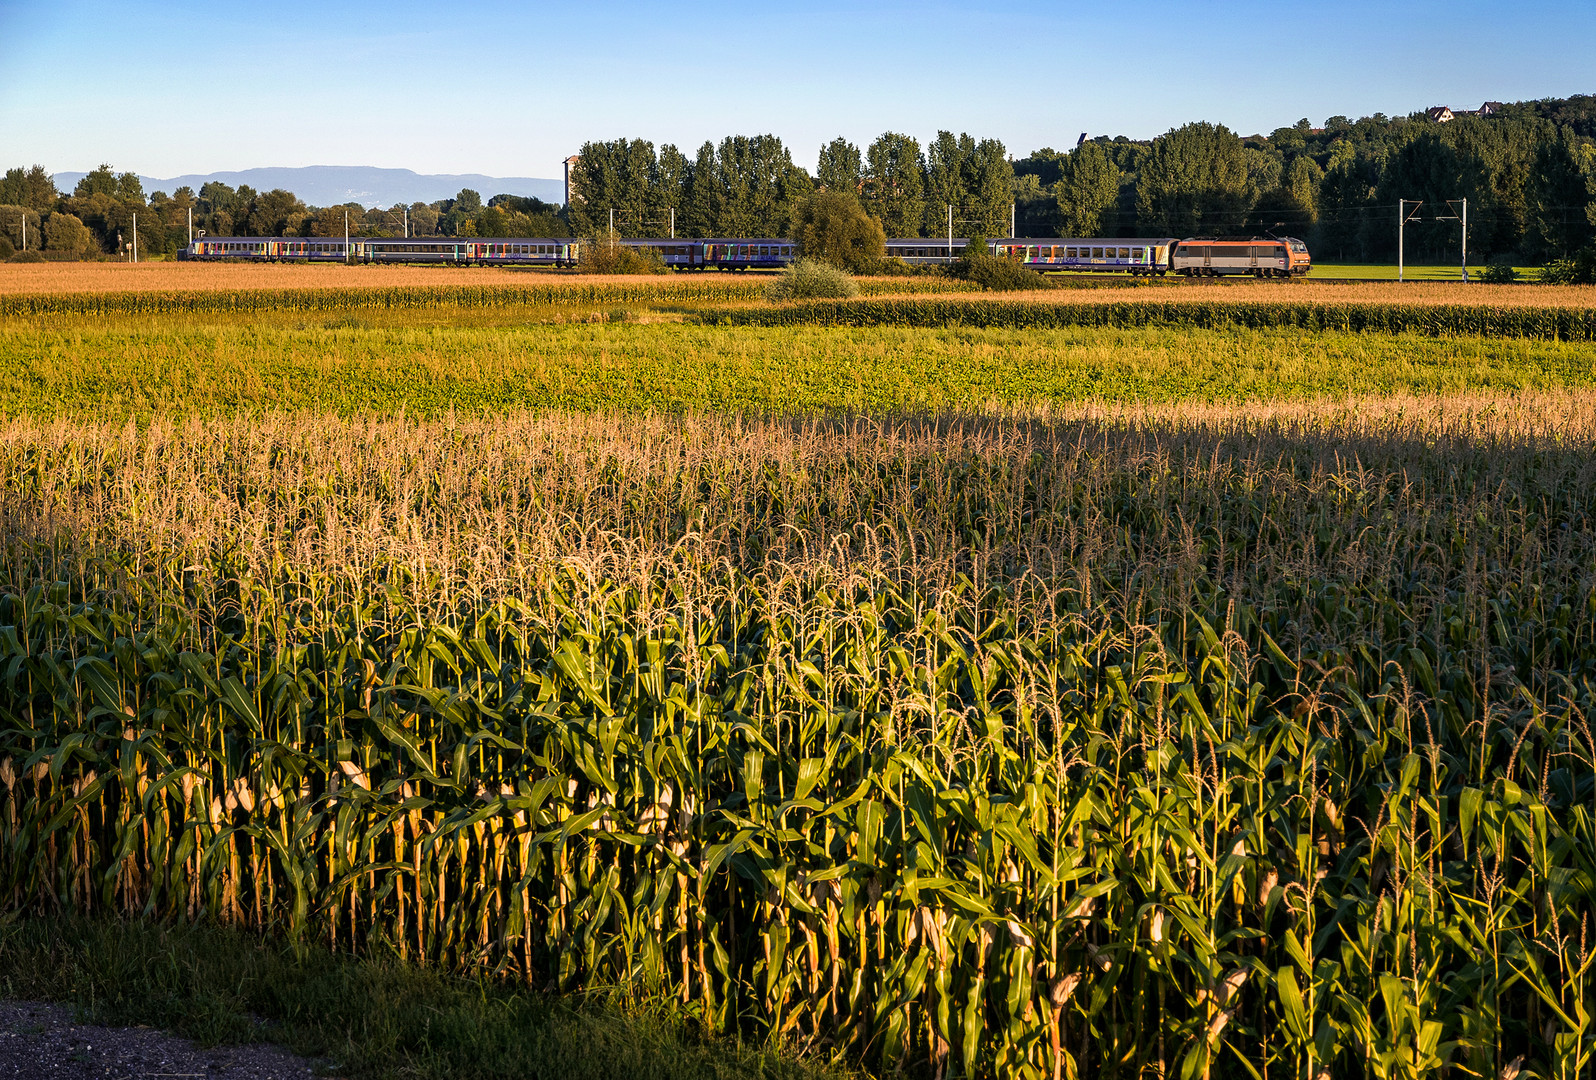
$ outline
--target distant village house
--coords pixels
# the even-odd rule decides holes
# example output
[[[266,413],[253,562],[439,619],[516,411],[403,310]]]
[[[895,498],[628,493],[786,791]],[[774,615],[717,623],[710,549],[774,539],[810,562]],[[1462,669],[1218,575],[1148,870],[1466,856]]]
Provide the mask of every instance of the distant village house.
[[[1474,116],[1485,117],[1493,115],[1501,110],[1503,104],[1493,101],[1485,101],[1478,110],[1453,110],[1443,105],[1432,107],[1426,110],[1427,119],[1436,123],[1446,123],[1463,116]]]

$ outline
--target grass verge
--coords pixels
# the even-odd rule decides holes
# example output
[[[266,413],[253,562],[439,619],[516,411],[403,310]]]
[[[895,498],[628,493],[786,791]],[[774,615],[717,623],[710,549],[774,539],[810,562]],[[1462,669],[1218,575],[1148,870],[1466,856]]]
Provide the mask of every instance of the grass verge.
[[[1310,278],[1320,280],[1386,280],[1394,282],[1398,280],[1398,268],[1396,264],[1358,264],[1314,263]],[[1462,270],[1460,265],[1407,265],[1402,270],[1402,281],[1439,281],[1462,282]],[[1477,265],[1469,267],[1471,283],[1480,281],[1487,266]],[[1523,280],[1531,281],[1536,271],[1534,267],[1514,267]]]
[[[496,1078],[555,1080],[622,1077],[812,1080],[842,1072],[727,1040],[702,1041],[651,1007],[573,1003],[486,980],[448,977],[388,958],[350,958],[315,948],[299,951],[249,935],[207,925],[162,926],[140,921],[37,917],[0,923],[0,991],[10,998],[74,1003],[96,1024],[157,1026],[208,1045],[269,1040],[330,1063],[330,1069],[345,1077]]]

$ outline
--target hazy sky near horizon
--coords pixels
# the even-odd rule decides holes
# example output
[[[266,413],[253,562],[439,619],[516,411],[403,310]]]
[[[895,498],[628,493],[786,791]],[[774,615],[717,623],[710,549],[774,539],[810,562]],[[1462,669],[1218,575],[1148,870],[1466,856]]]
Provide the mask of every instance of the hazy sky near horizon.
[[[1596,92],[1596,0],[1548,0],[1531,6],[1493,2],[1187,0],[1114,3],[948,0],[908,3],[590,0],[586,3],[329,0],[238,3],[229,0],[0,0],[0,167],[41,163],[52,171],[83,171],[103,162],[157,178],[261,166],[374,165],[426,172],[558,177],[562,160],[587,140],[625,136],[678,145],[690,155],[705,139],[770,132],[782,137],[799,163],[812,170],[820,144],[840,134],[863,146],[884,130],[906,131],[925,142],[941,129],[999,138],[1017,158],[1043,146],[1069,147],[1082,132],[1147,138],[1191,120],[1213,120],[1244,135],[1330,115],[1404,114],[1437,103],[1474,108],[1484,99],[1511,100]]]

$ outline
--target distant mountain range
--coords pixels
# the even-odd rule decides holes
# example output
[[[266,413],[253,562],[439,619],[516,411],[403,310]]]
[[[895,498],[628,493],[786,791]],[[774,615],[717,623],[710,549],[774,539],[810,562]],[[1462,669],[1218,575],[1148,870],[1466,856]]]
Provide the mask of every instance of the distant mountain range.
[[[462,188],[474,189],[485,201],[495,195],[505,194],[534,197],[557,204],[564,200],[563,180],[525,177],[495,177],[479,174],[419,174],[411,170],[358,166],[310,166],[282,168],[260,168],[163,178],[141,176],[146,195],[158,190],[169,194],[185,185],[198,192],[204,183],[215,181],[235,187],[246,184],[260,192],[281,188],[289,191],[311,206],[326,206],[355,202],[368,206],[391,206],[397,203],[431,202],[454,197]],[[57,188],[69,194],[85,173],[67,172],[54,174]]]

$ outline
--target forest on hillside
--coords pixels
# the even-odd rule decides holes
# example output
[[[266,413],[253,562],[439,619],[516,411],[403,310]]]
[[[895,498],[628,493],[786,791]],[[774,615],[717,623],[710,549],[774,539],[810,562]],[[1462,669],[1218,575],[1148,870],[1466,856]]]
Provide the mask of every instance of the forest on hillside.
[[[1105,136],[1083,140],[1067,152],[1044,147],[1016,159],[1000,140],[942,131],[923,143],[911,135],[887,131],[863,148],[839,137],[820,148],[814,174],[794,163],[791,150],[777,135],[735,136],[703,144],[691,157],[673,145],[628,138],[585,143],[573,168],[571,205],[564,208],[532,198],[462,191],[453,199],[375,209],[357,204],[310,207],[290,192],[208,183],[199,190],[145,193],[137,175],[102,165],[65,194],[42,166],[9,169],[0,181],[0,257],[98,257],[126,254],[136,227],[141,254],[168,254],[187,240],[189,225],[210,235],[342,236],[346,227],[358,235],[537,236],[787,236],[796,204],[817,189],[852,191],[892,236],[1009,235],[1012,214],[1018,235],[1180,236],[1272,232],[1301,236],[1326,261],[1381,261],[1395,256],[1399,198],[1422,202],[1405,240],[1410,260],[1450,261],[1460,256],[1462,199],[1468,201],[1470,261],[1509,259],[1536,263],[1566,257],[1590,245],[1596,233],[1596,95],[1507,104],[1440,123],[1422,111],[1403,117],[1331,118],[1318,128],[1305,119],[1266,135],[1241,136],[1216,123],[1192,122],[1148,141]]]

